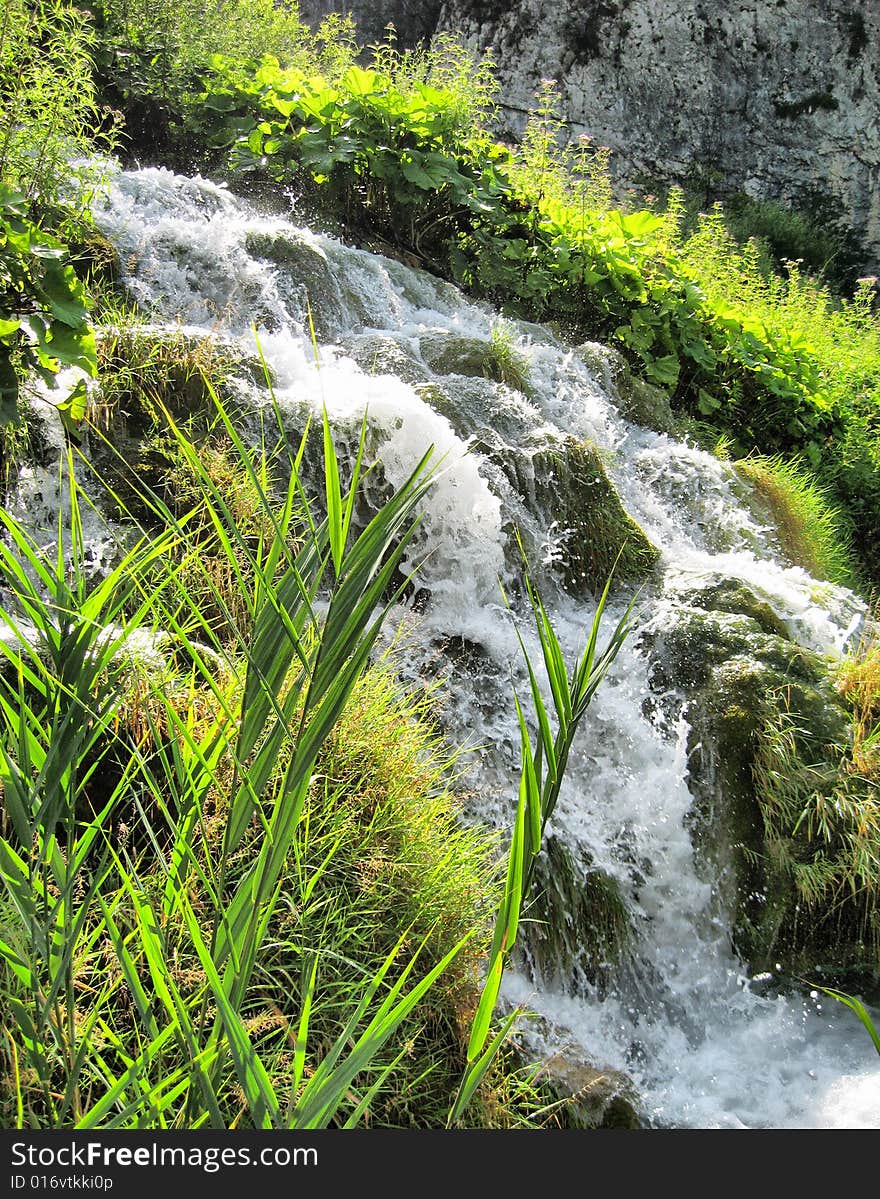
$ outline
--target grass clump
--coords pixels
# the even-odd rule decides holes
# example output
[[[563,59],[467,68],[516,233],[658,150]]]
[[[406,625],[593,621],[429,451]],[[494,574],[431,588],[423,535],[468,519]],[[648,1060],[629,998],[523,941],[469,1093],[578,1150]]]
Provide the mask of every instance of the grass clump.
[[[843,660],[836,672],[838,690],[852,713],[853,736],[852,759],[855,769],[866,776],[880,780],[880,624],[876,607],[867,620],[861,637],[857,645]]]
[[[847,524],[840,510],[832,503],[827,488],[822,488],[802,465],[779,458],[750,457],[736,463],[737,472],[752,484],[758,497],[766,507],[776,527],[784,554],[795,565],[802,567],[814,576],[845,586],[853,586],[857,578],[857,567],[851,548],[851,538]]]
[[[165,409],[183,417],[189,413],[209,413],[212,407],[210,389],[222,391],[226,379],[242,360],[210,336],[193,335],[182,330],[153,329],[127,317],[117,325],[105,325],[98,340],[99,395],[91,402],[91,422],[108,428],[117,414],[140,426],[158,424]]]
[[[491,340],[484,368],[487,376],[527,395],[529,391],[529,364],[527,358],[516,348],[514,331],[509,324],[500,321],[493,324],[491,334]]]
[[[863,754],[855,757],[852,746],[818,746],[815,735],[782,710],[769,717],[759,734],[752,771],[764,830],[763,851],[767,860],[767,920],[775,926],[768,955],[783,949],[804,969],[820,967],[838,979],[853,975],[874,983],[880,975],[880,809],[876,763],[867,763]]]
[[[299,987],[284,973],[283,990],[298,997],[293,1030],[267,1005],[268,933],[288,905],[285,887],[321,751],[359,682],[383,617],[374,615],[412,533],[415,508],[424,493],[424,462],[349,547],[348,536],[358,470],[350,494],[342,495],[331,437],[325,429],[328,518],[318,523],[308,508],[291,450],[287,488],[263,504],[271,534],[254,543],[231,532],[222,544],[246,554],[253,583],[242,583],[247,620],[221,641],[179,577],[180,554],[201,557],[200,538],[155,495],[144,497],[164,519],[167,531],[121,552],[117,566],[95,586],[89,580],[72,449],[64,465],[70,496],[69,533],[52,553],[33,543],[12,517],[1,514],[8,542],[0,543],[0,565],[9,600],[3,616],[12,637],[0,643],[6,668],[0,677],[0,777],[7,816],[0,839],[0,874],[15,914],[2,947],[9,985],[2,999],[7,1041],[23,1047],[14,1084],[13,1118],[40,1126],[171,1127],[203,1124],[314,1127],[362,1117],[374,1093],[351,1099],[353,1079],[378,1055],[463,948],[464,939],[422,969],[430,934],[403,933],[350,997],[344,1026],[328,1046],[307,1047],[309,1018],[323,1000],[318,959],[288,958],[281,969],[298,971]],[[132,697],[125,646],[142,627],[169,637],[178,685],[170,689],[166,670],[149,671],[137,701],[137,737],[123,703]],[[218,487],[192,450],[205,498],[235,526]],[[257,487],[261,477],[221,405],[217,413]],[[272,1082],[279,1027],[287,1038],[287,1070]],[[297,900],[305,907],[319,880],[312,873]],[[320,621],[314,608],[323,582],[327,606]],[[306,506],[302,541],[289,539]],[[327,846],[320,869],[329,869],[333,846]],[[186,438],[171,424],[182,449]]]
[[[311,1019],[313,1044],[331,1046],[350,1016],[351,994],[357,994],[402,936],[405,953],[422,945],[420,970],[432,966],[463,939],[471,938],[425,1002],[416,1009],[358,1082],[364,1090],[379,1082],[365,1120],[373,1126],[443,1126],[463,1068],[466,1028],[478,996],[483,947],[499,892],[498,862],[492,837],[482,830],[463,826],[448,787],[447,751],[431,728],[429,702],[402,694],[386,664],[365,674],[318,762],[319,777],[303,816],[303,838],[294,845],[296,873],[303,880],[320,877],[304,908],[299,901],[286,907],[274,935],[279,963],[292,952],[320,957],[323,1001]],[[275,1001],[291,1023],[296,1014],[282,984]],[[479,1100],[467,1119],[480,1123]]]

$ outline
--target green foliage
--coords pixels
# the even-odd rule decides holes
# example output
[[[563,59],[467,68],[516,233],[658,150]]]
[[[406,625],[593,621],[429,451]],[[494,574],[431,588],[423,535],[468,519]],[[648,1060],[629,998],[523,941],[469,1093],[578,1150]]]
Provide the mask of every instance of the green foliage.
[[[84,158],[114,145],[114,124],[96,103],[91,71],[94,40],[88,16],[78,7],[60,0],[6,0],[0,22],[0,426],[17,421],[20,383],[34,371],[51,386],[61,366],[76,366],[93,375],[96,365],[94,336],[89,325],[87,294],[75,274],[65,238],[80,238],[87,223],[87,205],[101,177],[101,166]],[[84,414],[85,390],[81,384],[58,405],[74,425]]]
[[[217,430],[197,447],[165,412],[165,454],[175,473],[162,492],[142,482],[138,511],[152,513],[153,535],[122,551],[118,565],[97,585],[87,577],[79,486],[72,448],[62,466],[70,512],[59,516],[57,548],[47,552],[5,511],[0,556],[8,636],[0,642],[0,777],[7,816],[0,838],[0,876],[7,896],[0,908],[0,1053],[5,1069],[2,1102],[8,1122],[25,1127],[223,1127],[423,1126],[443,1123],[465,1062],[466,1027],[477,1004],[482,932],[488,932],[499,889],[494,836],[461,824],[448,788],[448,755],[427,722],[430,702],[400,692],[388,665],[364,670],[394,591],[389,587],[417,522],[416,508],[428,483],[424,460],[358,536],[350,528],[362,454],[346,488],[325,421],[325,517],[305,494],[299,471],[305,449],[265,430],[262,457],[243,442],[214,392]],[[496,1060],[469,1112],[470,1123],[498,1127],[556,1119],[529,1071],[513,1071]],[[205,596],[226,616],[219,628]]]
[[[95,0],[94,7],[99,40],[95,58],[100,89],[108,100],[125,108],[129,133],[139,147],[153,151],[160,145],[170,153],[183,136],[179,115],[188,110],[193,92],[198,95],[214,54],[228,56],[241,69],[256,67],[263,55],[274,55],[284,66],[295,66],[336,77],[352,62],[357,51],[351,20],[334,14],[328,17],[314,33],[300,21],[297,3],[276,4],[274,0],[112,0]]]
[[[68,259],[67,248],[56,238],[41,230],[29,217],[25,196],[12,194],[0,187],[0,425],[17,422],[20,378],[32,370],[52,385],[61,366],[76,366],[93,375],[96,369],[95,337],[88,321],[87,296]],[[75,421],[85,413],[85,389],[82,383],[58,405]]]
[[[730,453],[799,456],[840,501],[855,527],[866,531],[857,544],[870,575],[880,572],[880,448],[876,424],[880,370],[880,336],[871,281],[862,281],[851,300],[841,301],[790,261],[781,275],[770,271],[764,242],[737,242],[719,206],[689,223],[685,194],[673,188],[664,211],[626,211],[613,204],[606,149],[586,138],[570,144],[553,82],[543,81],[520,147],[501,146],[489,133],[497,89],[491,59],[476,56],[446,36],[427,48],[401,53],[391,41],[372,47],[370,62],[354,43],[351,25],[324,24],[313,34],[301,24],[295,5],[276,10],[262,0],[223,0],[223,20],[205,20],[206,3],[145,5],[103,0],[101,69],[148,143],[156,122],[175,131],[174,143],[214,165],[225,155],[233,171],[295,187],[303,201],[356,237],[395,245],[434,270],[518,316],[553,320],[572,337],[616,342],[647,380],[669,392],[674,408],[730,437]],[[782,252],[785,219],[753,206],[748,220]],[[788,219],[792,251],[811,232]]]
[[[0,26],[0,183],[40,208],[73,207],[74,215],[82,212],[100,175],[100,166],[80,161],[98,150],[113,149],[114,120],[97,106],[92,76],[92,58],[95,42],[90,20],[82,8],[62,0],[5,0]]]
[[[220,545],[236,564],[235,549],[248,554],[247,619],[230,651],[180,582],[173,543],[188,547],[188,521],[153,499],[169,530],[151,543],[140,543],[96,589],[88,590],[72,459],[67,462],[72,534],[49,556],[7,515],[0,565],[11,600],[5,619],[13,640],[0,642],[6,664],[0,677],[1,779],[9,821],[0,844],[3,881],[18,914],[15,931],[0,951],[26,996],[7,994],[7,1010],[31,1080],[27,1104],[40,1124],[94,1127],[236,1122],[237,1093],[255,1126],[323,1127],[347,1101],[354,1077],[372,1060],[459,953],[461,940],[412,977],[429,935],[404,931],[358,990],[339,1032],[307,1074],[304,1050],[318,978],[318,959],[302,958],[295,1058],[279,1097],[260,1054],[258,1033],[248,1021],[261,986],[261,950],[275,915],[320,751],[352,696],[381,627],[390,580],[408,544],[427,482],[424,461],[359,536],[347,544],[332,513],[322,522],[309,511],[291,450],[286,491],[264,507],[271,533],[255,542],[239,536],[220,490],[173,422],[169,427],[203,484],[200,502],[216,518]],[[171,686],[167,669],[151,669],[140,678],[137,737],[121,724],[122,672],[134,632],[160,626],[172,646],[178,685]],[[247,472],[264,498],[260,473],[220,407],[219,414]],[[208,862],[200,853],[207,826],[219,806],[220,830],[216,853]],[[130,841],[112,832],[125,811],[142,815]],[[88,1016],[79,1018],[82,969],[95,984]],[[123,1045],[114,1033],[122,1008],[135,1025]],[[305,510],[303,540],[292,545],[288,535],[294,516]],[[93,950],[98,943],[114,969],[102,981]],[[329,603],[320,623],[314,605],[323,588]],[[345,514],[353,501],[341,492],[332,511]],[[190,974],[177,968],[181,952],[193,964]],[[168,567],[159,587],[152,568]],[[187,552],[202,556],[199,536]]]

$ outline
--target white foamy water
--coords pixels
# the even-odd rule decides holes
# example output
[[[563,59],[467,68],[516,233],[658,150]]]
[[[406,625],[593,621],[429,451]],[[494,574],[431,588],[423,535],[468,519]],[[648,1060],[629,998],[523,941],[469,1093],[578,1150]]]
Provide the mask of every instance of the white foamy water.
[[[183,323],[234,338],[251,354],[255,330],[275,377],[277,400],[295,428],[324,404],[342,438],[355,436],[365,410],[369,412],[370,442],[390,484],[403,482],[430,444],[443,459],[408,566],[422,562],[414,608],[397,613],[413,669],[438,670],[446,676],[444,715],[451,739],[477,746],[470,781],[480,791],[474,814],[507,825],[516,789],[519,740],[509,680],[526,694],[515,634],[498,583],[515,584],[514,523],[548,567],[565,549],[567,530],[548,526],[527,494],[518,492],[499,463],[516,463],[516,477],[528,478],[533,455],[570,437],[588,438],[600,447],[625,506],[662,552],[660,566],[641,600],[641,625],[662,627],[703,583],[720,578],[741,580],[772,607],[798,642],[822,652],[839,652],[858,624],[864,606],[851,593],[816,580],[775,558],[768,533],[744,504],[734,469],[699,450],[627,423],[579,356],[533,326],[515,327],[517,347],[530,364],[529,397],[481,378],[451,375],[442,350],[458,338],[487,342],[498,317],[445,283],[253,210],[210,182],[148,170],[118,174],[96,218],[120,251],[128,285],[154,322]],[[880,1127],[880,1065],[857,1019],[835,1003],[772,994],[733,954],[719,898],[696,864],[689,832],[685,718],[661,720],[648,714],[650,664],[632,635],[588,713],[553,822],[553,831],[586,850],[625,890],[639,937],[630,970],[602,993],[585,983],[574,995],[511,972],[504,989],[510,1002],[526,1002],[546,1020],[531,1036],[537,1051],[566,1045],[599,1066],[626,1071],[637,1085],[642,1117],[657,1124],[686,1127]],[[564,594],[551,571],[537,566],[541,587],[569,661],[581,647],[594,613],[590,602]],[[317,355],[307,330],[306,297],[318,332]]]

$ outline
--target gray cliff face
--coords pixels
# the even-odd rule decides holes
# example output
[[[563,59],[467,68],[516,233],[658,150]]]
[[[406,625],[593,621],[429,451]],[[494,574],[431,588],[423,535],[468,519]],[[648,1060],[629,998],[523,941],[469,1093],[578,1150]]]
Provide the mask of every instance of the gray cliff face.
[[[300,15],[304,21],[313,27],[331,13],[346,13],[354,17],[359,43],[369,44],[382,39],[389,21],[394,24],[400,44],[404,46],[412,46],[421,40],[430,38],[437,29],[442,0],[354,0],[344,3],[335,3],[331,0],[303,0],[299,5]]]
[[[572,136],[584,133],[611,147],[618,182],[647,188],[689,179],[712,193],[741,190],[755,198],[773,198],[808,208],[824,198],[835,202],[864,241],[871,266],[880,264],[880,0],[558,0],[553,5],[533,0],[448,0],[417,5],[408,0],[337,5],[305,0],[300,9],[307,20],[334,7],[351,9],[363,32],[373,35],[388,21],[395,21],[403,44],[410,44],[434,30],[455,31],[474,47],[492,50],[500,70],[504,119],[510,133],[520,132],[540,79],[555,78]]]

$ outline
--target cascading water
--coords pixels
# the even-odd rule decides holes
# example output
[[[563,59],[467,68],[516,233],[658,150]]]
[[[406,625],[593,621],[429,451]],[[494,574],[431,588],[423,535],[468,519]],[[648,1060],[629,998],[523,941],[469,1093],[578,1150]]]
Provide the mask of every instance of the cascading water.
[[[552,566],[566,555],[570,532],[549,522],[535,497],[547,470],[545,453],[576,437],[598,445],[623,504],[661,554],[640,599],[639,622],[587,715],[551,831],[620,883],[638,938],[627,967],[601,986],[584,978],[575,986],[511,971],[503,993],[543,1017],[527,1035],[537,1052],[566,1051],[633,1078],[642,1119],[655,1125],[685,1127],[880,1127],[880,1070],[863,1028],[834,1003],[782,995],[748,974],[731,949],[723,904],[696,858],[686,819],[694,801],[688,786],[686,709],[680,704],[651,704],[651,665],[643,646],[707,579],[739,579],[771,606],[795,640],[820,651],[839,651],[858,624],[863,607],[853,595],[784,565],[773,552],[769,533],[743,503],[735,471],[705,453],[627,422],[584,360],[537,326],[512,325],[518,350],[529,360],[529,394],[456,369],[454,355],[490,341],[497,316],[424,274],[257,212],[216,185],[155,169],[118,173],[97,211],[97,222],[119,249],[128,286],[153,321],[238,339],[245,354],[254,352],[254,326],[275,378],[275,396],[294,427],[323,403],[343,438],[369,413],[370,437],[389,483],[403,482],[430,443],[444,459],[409,566],[421,562],[415,595],[396,615],[410,670],[446,674],[444,715],[451,740],[479,747],[472,756],[474,815],[507,826],[517,783],[520,744],[509,680],[526,694],[514,628],[500,596],[499,579],[516,595],[514,526],[520,530],[563,647],[572,661],[593,618],[593,603],[563,589]],[[315,348],[308,334],[307,297],[321,344]]]

